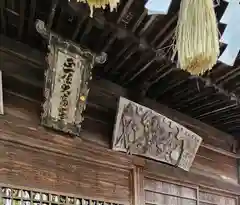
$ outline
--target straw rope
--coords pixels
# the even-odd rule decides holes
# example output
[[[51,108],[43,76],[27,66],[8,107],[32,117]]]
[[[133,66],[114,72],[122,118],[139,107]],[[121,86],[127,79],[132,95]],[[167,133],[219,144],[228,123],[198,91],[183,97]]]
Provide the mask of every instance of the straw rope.
[[[174,56],[177,52],[178,58],[178,63],[181,68],[188,71],[192,74],[197,75],[202,73],[212,68],[216,64],[219,54],[219,43],[217,21],[214,9],[214,5],[213,0],[182,0],[179,13],[179,17],[175,35],[176,45],[174,49]]]

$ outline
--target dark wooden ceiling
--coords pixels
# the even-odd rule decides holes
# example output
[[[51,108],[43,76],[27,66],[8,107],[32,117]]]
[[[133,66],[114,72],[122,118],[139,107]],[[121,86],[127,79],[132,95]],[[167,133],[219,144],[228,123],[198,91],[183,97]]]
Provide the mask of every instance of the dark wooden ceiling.
[[[46,53],[46,43],[36,31],[34,24],[37,18],[45,21],[50,28],[65,38],[70,39],[96,52],[105,51],[108,55],[108,59],[105,64],[94,66],[94,76],[106,79],[130,89],[142,96],[147,96],[168,106],[235,136],[240,136],[240,57],[235,64],[233,68],[219,63],[209,72],[200,77],[192,76],[176,67],[175,62],[170,61],[171,53],[172,37],[176,23],[180,0],[174,0],[168,15],[148,16],[144,8],[144,0],[122,0],[117,12],[110,13],[109,11],[96,10],[93,18],[88,18],[89,12],[87,5],[83,4],[78,4],[74,1],[68,4],[68,0],[0,0],[1,20],[1,34],[21,42]],[[3,70],[4,89],[15,93],[19,93],[34,100],[42,101],[43,70],[36,69],[32,71],[19,65],[19,73],[13,73]],[[222,1],[220,6],[215,8],[219,19],[227,5]],[[220,31],[224,29],[224,25],[219,25]]]

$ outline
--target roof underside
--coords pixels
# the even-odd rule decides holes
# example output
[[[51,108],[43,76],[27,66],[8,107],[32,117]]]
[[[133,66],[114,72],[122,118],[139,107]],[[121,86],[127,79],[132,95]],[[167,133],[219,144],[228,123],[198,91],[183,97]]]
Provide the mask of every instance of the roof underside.
[[[96,66],[94,71],[96,76],[110,80],[127,88],[140,90],[143,96],[147,96],[155,100],[165,104],[172,108],[182,112],[233,135],[239,136],[240,130],[240,107],[239,103],[240,89],[240,57],[237,60],[233,68],[219,63],[209,72],[200,77],[191,76],[186,72],[176,68],[175,63],[170,61],[171,53],[172,37],[177,19],[177,12],[179,8],[180,0],[174,0],[168,15],[148,16],[144,8],[144,1],[122,0],[117,12],[110,13],[109,11],[96,10],[94,19],[88,18],[89,12],[86,4],[77,4],[72,1],[68,7],[68,0],[20,0],[1,0],[0,6],[1,12],[1,33],[14,39],[19,40],[39,50],[46,51],[46,44],[36,31],[34,24],[36,19],[44,20],[50,28],[65,38],[70,39],[97,52],[105,51],[108,55],[108,59],[105,64]],[[18,78],[14,75],[4,74],[4,89],[12,92],[19,93],[33,99],[42,101],[43,71],[34,71],[28,79]],[[221,6],[216,8],[218,18],[221,16],[227,4],[221,1]],[[221,24],[220,31],[222,32],[224,28]]]

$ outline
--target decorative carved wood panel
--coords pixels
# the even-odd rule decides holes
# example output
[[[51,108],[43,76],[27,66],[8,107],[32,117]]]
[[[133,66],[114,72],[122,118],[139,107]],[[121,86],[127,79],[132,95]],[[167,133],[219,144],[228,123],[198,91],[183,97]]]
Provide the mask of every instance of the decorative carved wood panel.
[[[186,187],[181,185],[179,185],[172,183],[154,180],[152,179],[145,178],[145,188],[144,186],[145,194],[145,204],[148,205],[198,205],[197,200],[198,196],[197,192],[197,188]]]
[[[105,201],[101,201],[79,197],[73,196],[68,196],[60,194],[55,193],[51,193],[43,191],[39,191],[27,189],[22,189],[6,187],[2,186],[1,188],[0,197],[0,205],[121,205],[119,204],[113,203]]]
[[[186,128],[170,119],[146,107],[145,107],[121,97],[120,99],[114,133],[113,140],[113,149],[147,157],[150,158],[177,166],[185,170],[189,171],[198,149],[201,143],[202,138]]]

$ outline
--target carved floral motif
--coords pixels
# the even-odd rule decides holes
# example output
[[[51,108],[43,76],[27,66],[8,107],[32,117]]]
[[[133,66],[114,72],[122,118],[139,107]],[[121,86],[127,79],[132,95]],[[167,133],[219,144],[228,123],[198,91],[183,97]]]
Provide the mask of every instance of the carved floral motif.
[[[186,128],[162,115],[150,109],[128,100],[124,98],[120,98],[118,114],[114,132],[113,147],[114,150],[124,151],[130,154],[135,154],[140,155],[171,164],[179,167],[185,170],[189,170],[191,166],[197,151],[203,139]]]

